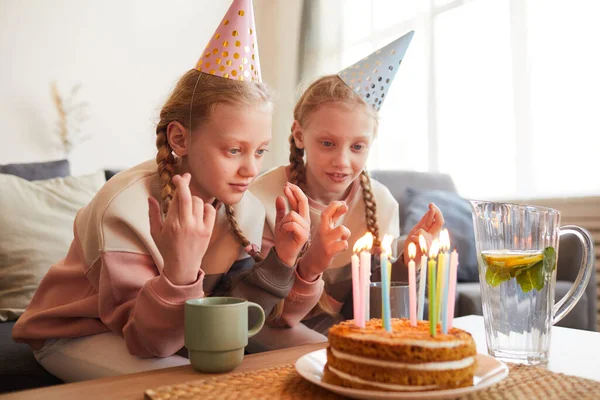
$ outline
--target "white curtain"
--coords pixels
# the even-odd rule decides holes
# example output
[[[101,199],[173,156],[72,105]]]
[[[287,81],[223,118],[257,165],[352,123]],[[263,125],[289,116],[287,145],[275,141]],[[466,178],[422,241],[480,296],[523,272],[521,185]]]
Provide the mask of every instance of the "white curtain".
[[[369,161],[370,169],[404,169],[450,173],[463,196],[482,198],[520,198],[600,194],[600,167],[596,157],[600,133],[600,54],[597,50],[600,27],[594,20],[600,11],[600,3],[592,0],[573,0],[568,2],[552,0],[307,0],[313,8],[312,22],[302,35],[311,39],[301,58],[309,61],[302,66],[302,80],[310,81],[318,75],[337,72],[411,29],[417,31],[380,114],[381,124],[378,138]]]
[[[299,64],[301,37],[302,9],[305,0],[254,0],[254,7],[263,81],[272,89],[274,96],[273,137],[270,147],[263,164],[263,171],[278,165],[286,164],[289,157],[289,148],[288,139],[293,118],[293,108],[295,104],[295,94],[299,79]]]

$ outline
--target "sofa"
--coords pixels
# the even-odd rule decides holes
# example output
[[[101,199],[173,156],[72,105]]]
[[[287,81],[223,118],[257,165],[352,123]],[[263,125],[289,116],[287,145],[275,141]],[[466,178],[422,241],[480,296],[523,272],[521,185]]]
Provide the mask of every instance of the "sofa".
[[[54,385],[62,382],[44,370],[36,361],[31,350],[27,345],[16,343],[12,340],[11,334],[14,321],[0,322],[0,393],[11,391]],[[372,176],[387,186],[400,205],[400,221],[410,221],[410,211],[416,196],[409,196],[416,190],[426,193],[433,190],[437,196],[454,196],[455,200],[466,202],[458,197],[454,184],[448,175],[441,174],[399,171],[374,171]],[[561,239],[557,278],[557,299],[566,293],[577,274],[576,268],[581,257],[581,253],[575,238],[566,236]],[[584,296],[568,316],[557,325],[580,329],[596,330],[596,277],[594,272]],[[456,316],[482,313],[479,284],[476,280],[476,273],[462,276],[462,281],[457,285]],[[33,173],[28,175],[25,179],[47,179],[51,177]],[[68,164],[65,169],[64,162],[60,164],[62,169],[59,175],[68,174]],[[105,171],[105,180],[109,179],[116,171]],[[0,173],[15,173],[10,170],[0,168]],[[446,213],[452,210],[441,210]]]
[[[0,311],[0,394],[2,393],[59,384],[63,382],[46,371],[38,364],[29,346],[21,343],[15,343],[12,339],[12,329],[15,323],[9,315],[8,321],[2,322],[7,317],[5,311]],[[0,165],[0,177],[8,175],[19,177],[27,181],[50,182],[56,179],[68,178],[70,174],[70,167],[68,161],[63,160],[48,162],[23,164]],[[83,203],[108,179],[117,172],[106,170],[86,177],[86,181],[80,180],[75,180],[70,183],[69,189],[83,193],[84,189],[81,184],[89,184],[92,179],[94,184],[85,188],[86,194],[79,200],[80,204],[75,203],[69,204],[69,199],[58,199],[62,206],[72,206],[72,213]],[[68,186],[58,181],[56,185],[46,185],[35,197],[52,197],[50,193]],[[1,281],[8,278],[0,272],[0,308],[3,308],[6,292],[6,283]],[[63,219],[67,225],[64,230],[68,232],[72,227],[72,217],[65,215]],[[0,249],[5,249],[6,236],[2,236],[3,232],[0,232]],[[10,210],[3,209],[3,218],[7,220]],[[6,255],[0,250],[0,261],[5,263]],[[66,254],[67,248],[59,248],[58,253]],[[7,187],[2,187],[3,192],[7,191]],[[0,263],[0,269],[6,266]],[[9,223],[2,220],[2,224]],[[50,263],[44,266],[49,267]],[[4,206],[4,202],[0,202]]]
[[[401,232],[406,231],[402,229],[402,221],[410,220],[411,200],[427,198],[426,194],[430,194],[429,198],[448,204],[454,204],[456,209],[469,209],[467,200],[461,199],[457,193],[456,188],[450,176],[445,174],[408,171],[373,171],[370,176],[387,186],[399,204],[400,210]],[[560,238],[555,297],[557,302],[568,292],[577,276],[582,256],[582,252],[579,241],[575,236],[566,234]],[[583,296],[569,314],[560,321],[557,326],[594,331],[597,329],[597,302],[596,269],[593,268],[590,280]],[[475,266],[471,273],[459,278],[457,285],[457,294],[455,316],[476,315],[483,315],[480,288]],[[445,216],[447,225],[453,211],[440,207]],[[416,191],[423,196],[411,196]],[[463,218],[471,219],[470,213]],[[456,202],[464,203],[459,207]],[[425,204],[418,204],[422,209]],[[454,200],[446,202],[449,197]],[[473,242],[471,249],[475,246]],[[474,253],[471,258],[475,257]]]

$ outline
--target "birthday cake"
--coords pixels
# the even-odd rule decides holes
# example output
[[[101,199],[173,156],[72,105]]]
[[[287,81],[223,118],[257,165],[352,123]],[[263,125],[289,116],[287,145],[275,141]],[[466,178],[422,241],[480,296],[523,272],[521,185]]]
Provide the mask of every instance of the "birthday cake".
[[[353,388],[386,391],[421,391],[447,389],[471,386],[477,366],[475,342],[470,334],[457,328],[449,329],[447,334],[442,334],[438,328],[435,337],[431,336],[429,321],[418,321],[416,327],[411,327],[408,319],[392,319],[392,331],[388,332],[382,328],[381,319],[370,319],[362,329],[356,326],[353,321],[345,321],[330,328],[328,336],[327,362],[324,373],[324,380],[329,383]]]

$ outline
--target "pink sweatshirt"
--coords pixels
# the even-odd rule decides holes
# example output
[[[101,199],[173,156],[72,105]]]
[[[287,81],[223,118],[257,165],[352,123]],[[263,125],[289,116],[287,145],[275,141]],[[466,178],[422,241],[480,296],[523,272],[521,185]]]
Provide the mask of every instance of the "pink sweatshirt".
[[[341,313],[344,318],[352,318],[352,314],[345,311],[347,305],[351,305],[351,257],[354,243],[368,231],[365,216],[365,208],[360,182],[356,179],[345,201],[350,210],[338,221],[338,225],[343,224],[351,231],[348,249],[335,257],[330,267],[314,282],[306,282],[296,273],[294,284],[285,302],[281,322],[285,325],[294,326],[302,321],[309,326],[326,334],[327,322],[318,321],[313,323],[307,321],[311,319],[317,320],[319,316],[315,307],[324,291],[327,296],[327,300],[333,311]],[[263,237],[263,247],[268,246],[274,227],[276,211],[274,206],[276,197],[282,194],[283,187],[288,180],[288,167],[280,166],[269,171],[257,178],[250,188],[251,192],[262,202],[266,209],[266,222]],[[399,237],[399,207],[397,202],[385,186],[372,179],[370,184],[376,201],[381,240],[386,233]],[[327,206],[309,198],[311,230],[314,233],[320,223],[321,214]],[[403,263],[400,258],[397,268],[393,268],[394,278],[399,279],[404,272]],[[372,281],[378,280],[377,271],[373,271]]]
[[[183,307],[186,300],[210,295],[222,283],[222,279],[230,269],[236,269],[237,279],[230,280],[227,294],[257,302],[269,313],[273,306],[288,294],[294,279],[294,268],[286,266],[272,250],[263,262],[254,264],[230,231],[223,206],[219,208],[211,240],[196,281],[189,285],[179,286],[172,283],[162,274],[163,260],[150,234],[147,201],[148,196],[160,198],[160,187],[155,160],[150,160],[117,175],[107,182],[88,205],[79,211],[74,222],[74,239],[65,258],[50,268],[40,285],[27,309],[14,326],[13,337],[15,341],[28,343],[35,349],[41,348],[47,339],[80,337],[109,331],[120,333],[124,338],[130,353],[141,357],[170,356],[183,347]],[[253,243],[261,243],[264,220],[264,206],[248,192],[235,207],[238,223],[247,238]]]

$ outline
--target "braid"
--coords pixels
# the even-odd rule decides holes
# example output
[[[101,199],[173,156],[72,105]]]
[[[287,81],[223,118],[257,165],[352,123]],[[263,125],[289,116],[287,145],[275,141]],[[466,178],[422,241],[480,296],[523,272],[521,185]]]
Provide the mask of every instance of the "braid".
[[[224,204],[225,209],[228,222],[229,222],[230,229],[244,248],[246,248],[251,245],[250,241],[244,236],[242,231],[237,222],[233,206],[228,204]],[[254,253],[256,254],[248,253],[258,262],[264,260],[259,253]]]
[[[373,249],[380,248],[381,243],[379,237],[379,229],[377,217],[377,208],[375,199],[372,192],[370,178],[367,171],[363,170],[360,176],[360,182],[362,189],[365,206],[365,215],[369,232],[371,232],[373,236]]]
[[[175,158],[172,153],[174,153],[167,139],[166,128],[167,127],[158,125],[157,132],[156,145],[158,150],[156,158],[160,182],[163,187],[161,192],[162,202],[162,212],[166,214],[173,196],[175,189],[172,179],[176,172],[177,167]]]
[[[301,149],[296,146],[295,140],[292,133],[289,140],[290,142],[290,154],[289,159],[291,167],[290,172],[290,182],[296,185],[306,193],[307,192],[306,181],[306,173],[304,159],[304,149]]]

